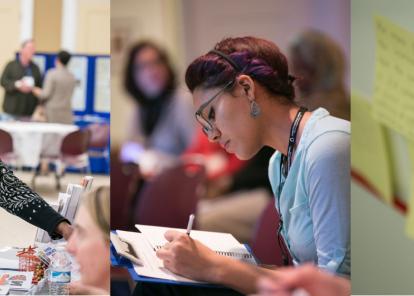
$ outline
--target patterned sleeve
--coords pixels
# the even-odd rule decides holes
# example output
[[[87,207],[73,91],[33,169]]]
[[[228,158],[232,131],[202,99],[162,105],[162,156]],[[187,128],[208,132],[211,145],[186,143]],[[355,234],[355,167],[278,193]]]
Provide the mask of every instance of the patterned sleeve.
[[[55,229],[60,222],[65,221],[69,222],[52,208],[36,193],[31,190],[28,186],[16,177],[13,173],[4,163],[0,161],[0,206],[10,213],[17,216],[30,223],[48,232],[52,239],[58,239],[62,237],[59,234],[55,233]]]

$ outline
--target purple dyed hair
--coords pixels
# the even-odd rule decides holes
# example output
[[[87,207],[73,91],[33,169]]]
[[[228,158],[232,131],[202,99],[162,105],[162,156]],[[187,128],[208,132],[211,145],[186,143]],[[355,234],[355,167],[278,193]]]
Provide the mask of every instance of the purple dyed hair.
[[[188,66],[185,77],[186,85],[192,93],[196,87],[201,87],[205,89],[210,88],[221,87],[241,74],[248,75],[272,94],[284,97],[289,101],[293,101],[295,94],[293,84],[294,78],[288,74],[288,66],[286,57],[282,54],[277,46],[273,43],[264,39],[248,36],[249,37],[227,38],[217,43],[214,49],[220,51],[229,56],[243,71],[238,71],[227,61],[215,53],[210,52],[197,58]]]

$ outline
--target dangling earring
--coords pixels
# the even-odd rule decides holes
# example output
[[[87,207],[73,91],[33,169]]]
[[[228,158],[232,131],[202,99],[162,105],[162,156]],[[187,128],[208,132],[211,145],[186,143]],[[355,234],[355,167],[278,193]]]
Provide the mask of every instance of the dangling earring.
[[[258,117],[260,115],[261,111],[261,110],[258,104],[253,100],[251,101],[250,110],[251,108],[250,113],[250,115],[254,118]]]

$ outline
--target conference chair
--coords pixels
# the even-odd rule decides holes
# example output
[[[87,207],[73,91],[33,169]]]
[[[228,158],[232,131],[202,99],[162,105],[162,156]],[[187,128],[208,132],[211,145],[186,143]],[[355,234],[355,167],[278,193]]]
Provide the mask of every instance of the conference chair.
[[[252,241],[250,244],[253,253],[261,264],[283,266],[283,259],[282,252],[284,251],[289,261],[289,265],[291,265],[291,259],[287,249],[281,236],[279,238],[277,234],[279,223],[279,216],[276,210],[274,200],[271,200],[265,208],[256,225]]]
[[[158,175],[147,181],[139,194],[134,213],[134,224],[144,224],[169,227],[184,228],[187,226],[189,215],[196,212],[196,208],[200,197],[205,191],[205,183],[206,171],[204,165],[197,163],[191,163],[183,161],[170,168],[166,169]]]
[[[17,158],[14,152],[13,147],[13,140],[11,134],[6,131],[2,129],[0,129],[0,158],[2,162],[10,166],[15,166]]]

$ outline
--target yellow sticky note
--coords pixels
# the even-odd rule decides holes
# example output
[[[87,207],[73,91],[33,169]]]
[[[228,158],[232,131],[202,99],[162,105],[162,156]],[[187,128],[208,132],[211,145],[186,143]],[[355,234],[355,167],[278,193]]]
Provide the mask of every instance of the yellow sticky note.
[[[409,151],[411,163],[411,192],[411,196],[410,200],[408,204],[408,209],[407,218],[406,231],[409,237],[413,239],[414,239],[414,143],[410,143],[409,147]]]
[[[366,179],[379,193],[381,198],[388,203],[392,204],[392,186],[391,171],[389,159],[389,154],[386,143],[385,132],[381,124],[374,120],[371,115],[371,105],[369,101],[356,93],[352,91],[351,98],[352,123],[351,152],[351,163],[352,169]]]
[[[385,18],[377,15],[375,19],[376,38],[375,67],[374,97],[372,110],[374,118],[388,127],[405,136],[410,140],[414,140],[414,54],[414,33],[404,29]]]

